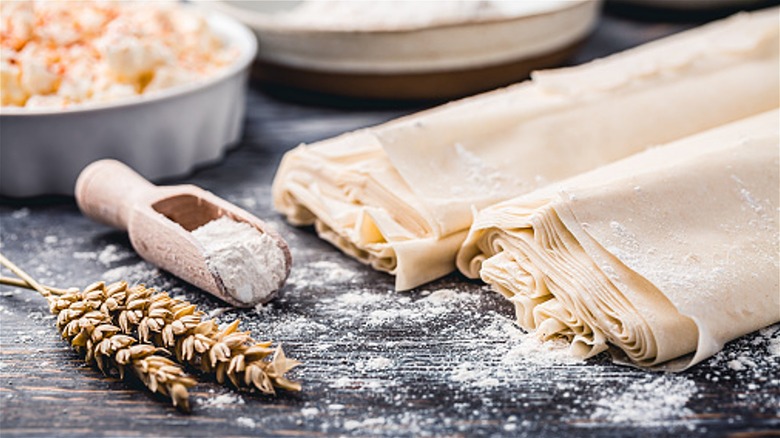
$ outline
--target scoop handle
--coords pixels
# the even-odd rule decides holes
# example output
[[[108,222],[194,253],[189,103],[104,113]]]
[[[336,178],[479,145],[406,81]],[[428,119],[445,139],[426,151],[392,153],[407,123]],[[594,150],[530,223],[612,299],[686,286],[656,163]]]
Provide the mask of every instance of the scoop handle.
[[[76,201],[82,213],[93,219],[122,230],[127,230],[130,216],[136,203],[153,195],[157,187],[148,181],[129,167],[119,161],[108,159],[93,162],[82,171],[77,180],[75,190]]]

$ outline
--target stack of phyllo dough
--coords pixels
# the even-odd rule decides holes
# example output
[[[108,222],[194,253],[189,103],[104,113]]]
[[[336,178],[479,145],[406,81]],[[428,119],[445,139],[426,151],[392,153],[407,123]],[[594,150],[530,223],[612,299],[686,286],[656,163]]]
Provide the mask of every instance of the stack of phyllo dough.
[[[294,225],[314,225],[318,233],[348,254],[396,276],[396,289],[409,289],[444,275],[458,267],[469,277],[481,277],[516,303],[519,324],[547,336],[571,338],[573,352],[584,357],[612,348],[618,357],[642,366],[684,367],[715,353],[727,340],[780,320],[778,289],[778,103],[780,92],[779,25],[777,8],[750,14],[742,14],[577,67],[536,73],[530,81],[311,145],[299,146],[284,157],[274,183],[274,204]]]
[[[572,341],[572,353],[586,358],[612,347],[615,358],[643,366],[679,369],[698,362],[720,350],[725,342],[780,320],[778,209],[780,205],[780,112],[773,110],[664,145],[480,211],[458,256],[459,270],[471,277],[479,276],[514,303],[519,324],[545,338],[562,336]]]

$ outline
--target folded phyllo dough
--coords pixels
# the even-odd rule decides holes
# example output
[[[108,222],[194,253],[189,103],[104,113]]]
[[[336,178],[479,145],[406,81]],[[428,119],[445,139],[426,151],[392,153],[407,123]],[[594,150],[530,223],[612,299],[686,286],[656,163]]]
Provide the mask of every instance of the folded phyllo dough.
[[[314,225],[320,236],[352,256],[376,268],[396,275],[396,289],[410,289],[454,271],[456,253],[472,221],[472,208],[482,208],[666,142],[778,107],[780,64],[778,57],[778,9],[742,14],[578,67],[536,73],[531,81],[450,104],[374,127],[294,149],[285,155],[275,178],[273,189],[274,206],[294,225]]]
[[[717,353],[727,341],[780,321],[780,237],[778,227],[780,200],[780,113],[775,110],[655,148],[480,211],[458,256],[458,267],[467,277],[480,277],[515,304],[518,324],[544,338],[562,337],[570,340],[572,353],[586,358],[609,349],[616,359],[641,366],[680,370]]]

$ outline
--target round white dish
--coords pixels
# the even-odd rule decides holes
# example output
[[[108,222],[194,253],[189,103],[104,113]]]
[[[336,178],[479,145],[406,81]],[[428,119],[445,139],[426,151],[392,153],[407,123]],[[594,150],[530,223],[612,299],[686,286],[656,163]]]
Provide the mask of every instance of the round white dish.
[[[245,103],[245,92],[250,64],[256,56],[257,42],[251,31],[239,22],[222,14],[209,13],[207,19],[213,31],[229,45],[238,49],[238,58],[217,76],[201,81],[109,103],[81,105],[63,109],[3,107],[0,111],[0,195],[18,197],[55,194],[72,196],[77,176],[84,167],[98,159],[113,158],[123,162],[151,180],[187,174],[197,166],[220,159],[228,146],[240,139]]]
[[[322,2],[323,18],[310,14],[309,18],[295,17],[295,8],[301,6],[301,2],[248,2],[223,0],[203,2],[204,6],[227,13],[251,27],[259,37],[258,59],[261,63],[257,72],[262,79],[309,89],[359,97],[426,98],[447,97],[491,88],[521,79],[532,69],[549,67],[561,62],[594,26],[598,15],[601,0],[526,0],[519,2],[496,2],[489,14],[478,9],[478,3],[434,2],[411,2],[387,3],[387,13],[395,7],[407,10],[385,16],[361,2]],[[436,11],[421,9],[419,18],[408,8],[448,4],[454,6],[437,15]],[[345,19],[328,22],[327,8],[335,5],[342,9],[332,11]],[[356,8],[354,20],[348,20],[349,8]]]

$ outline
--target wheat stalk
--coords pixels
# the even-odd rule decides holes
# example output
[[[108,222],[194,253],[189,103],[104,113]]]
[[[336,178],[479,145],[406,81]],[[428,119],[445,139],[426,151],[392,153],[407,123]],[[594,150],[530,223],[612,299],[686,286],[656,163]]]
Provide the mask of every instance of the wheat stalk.
[[[102,282],[94,283],[81,292],[76,289],[66,291],[43,287],[14,266],[23,282],[10,280],[5,283],[36,289],[49,299],[50,309],[57,316],[57,327],[78,351],[83,352],[87,361],[95,364],[101,369],[114,364],[123,376],[129,358],[135,358],[142,352],[173,351],[179,364],[191,366],[205,373],[213,373],[220,384],[229,382],[239,390],[256,389],[265,394],[275,394],[275,388],[297,391],[301,390],[301,385],[286,378],[284,374],[301,363],[286,357],[280,345],[274,349],[271,342],[256,342],[248,332],[237,331],[240,321],[236,320],[222,329],[212,320],[203,320],[204,313],[189,302],[172,298],[168,294],[140,285],[129,287],[126,282],[118,282],[107,286]],[[173,379],[172,360],[155,355],[146,362],[155,366],[132,366],[144,373],[138,376],[151,390],[172,395],[175,404],[183,403],[173,395],[182,393],[178,379]],[[110,337],[125,342],[139,340],[141,345],[132,345],[134,355],[121,354],[105,339]],[[152,378],[147,370],[156,371],[161,369],[172,374]],[[124,362],[110,359],[119,356]]]
[[[229,382],[238,389],[256,389],[267,394],[275,394],[275,388],[297,391],[301,389],[300,384],[287,379],[284,374],[301,363],[286,357],[281,347],[271,348],[273,342],[256,342],[248,332],[237,331],[241,321],[235,320],[221,330],[214,320],[203,320],[204,314],[189,302],[172,298],[168,294],[140,285],[128,287],[127,283],[121,282],[110,286],[124,291],[127,295],[125,308],[119,313],[118,324],[126,335],[137,331],[140,342],[148,342],[174,351],[178,361],[196,368],[205,373],[214,373],[218,383]]]
[[[31,288],[36,290],[47,299],[51,312],[57,316],[57,327],[64,339],[68,341],[75,350],[82,355],[88,364],[95,365],[106,375],[117,373],[123,379],[130,375],[128,369],[151,391],[169,396],[174,406],[186,411],[190,409],[188,393],[187,389],[195,384],[195,380],[187,376],[182,367],[169,359],[158,354],[166,350],[151,345],[139,343],[134,337],[121,333],[121,328],[113,324],[112,316],[119,308],[122,291],[118,289],[106,289],[103,283],[95,283],[81,291],[74,289],[65,290],[43,286],[0,254],[0,263],[17,275],[23,281],[0,277],[0,283]]]

